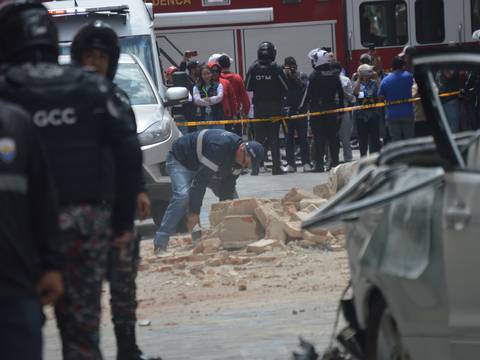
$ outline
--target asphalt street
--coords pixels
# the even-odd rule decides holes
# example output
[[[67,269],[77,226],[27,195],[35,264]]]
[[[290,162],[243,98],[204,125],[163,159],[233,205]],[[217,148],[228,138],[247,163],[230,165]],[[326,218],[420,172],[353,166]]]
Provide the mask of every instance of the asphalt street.
[[[148,351],[153,352],[163,349],[163,353],[170,359],[189,359],[192,353],[186,350],[196,351],[200,359],[288,359],[298,340],[298,335],[302,333],[310,338],[317,339],[317,346],[324,347],[329,339],[336,307],[337,292],[322,295],[321,303],[317,297],[307,296],[301,299],[272,299],[258,308],[244,308],[240,305],[232,307],[228,305],[219,313],[212,311],[207,322],[197,321],[179,326],[161,326],[156,330],[139,327],[138,329],[143,347]],[[269,174],[260,174],[259,176],[243,175],[238,180],[238,192],[240,197],[281,198],[294,186],[310,191],[316,185],[326,181],[327,173],[293,173],[280,176],[273,176]],[[61,359],[61,348],[53,314],[47,311],[48,319],[45,329],[45,359],[50,360]],[[106,359],[114,359],[116,346],[108,311],[104,311],[102,323],[102,347]],[[300,328],[289,328],[291,313],[295,307],[317,312],[311,320],[305,319],[299,323]],[[201,220],[203,225],[208,227],[208,210],[211,204],[218,200],[208,189],[203,206]],[[156,315],[150,315],[155,324],[168,323],[176,323],[174,314],[169,317],[161,311]],[[236,338],[229,334],[234,332],[247,344],[239,354]],[[206,340],[217,349],[204,349],[202,354],[198,354],[199,349],[203,349],[202,342]],[[142,224],[141,228],[155,229],[150,219]],[[185,353],[177,349],[169,348],[173,341],[176,347],[180,346],[185,349]],[[283,329],[279,334],[267,335],[275,329]],[[225,333],[225,323],[231,324],[231,328]],[[151,236],[144,239],[151,242]],[[159,284],[148,284],[152,286],[159,286]],[[104,299],[109,295],[104,292]],[[262,324],[256,323],[261,318]],[[261,334],[254,334],[262,329]],[[211,357],[214,352],[217,357]]]

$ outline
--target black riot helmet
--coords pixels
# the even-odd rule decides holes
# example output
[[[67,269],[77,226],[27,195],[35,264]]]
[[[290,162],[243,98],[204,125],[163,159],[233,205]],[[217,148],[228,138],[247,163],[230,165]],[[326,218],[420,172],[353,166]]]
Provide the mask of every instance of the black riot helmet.
[[[8,63],[13,63],[36,62],[40,61],[47,62],[57,62],[59,52],[58,45],[58,34],[57,29],[46,8],[37,1],[31,0],[15,0],[13,1],[8,1],[0,6],[0,61]]]
[[[120,49],[118,37],[115,31],[108,25],[102,21],[97,20],[81,28],[73,40],[71,47],[71,56],[74,63],[81,65],[84,52],[90,49],[97,49],[106,53],[109,58],[109,63],[107,77],[109,80],[113,80],[117,70],[120,53]]]
[[[277,53],[275,46],[270,42],[266,41],[261,43],[260,44],[257,51],[257,57],[260,62],[264,63],[276,61],[275,60]]]

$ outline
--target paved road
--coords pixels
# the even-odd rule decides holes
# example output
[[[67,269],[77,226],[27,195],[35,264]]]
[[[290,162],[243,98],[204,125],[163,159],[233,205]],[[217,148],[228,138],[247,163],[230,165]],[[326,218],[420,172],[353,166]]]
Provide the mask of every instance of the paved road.
[[[318,296],[299,299],[293,294],[295,301],[289,298],[265,300],[262,304],[256,303],[238,307],[223,306],[221,310],[205,310],[205,317],[198,316],[191,320],[177,324],[176,320],[161,313],[151,314],[152,326],[145,328],[137,328],[142,346],[146,351],[161,352],[166,359],[190,359],[194,358],[203,360],[226,359],[290,359],[292,350],[296,349],[299,334],[309,339],[315,339],[316,345],[323,350],[328,340],[332,327],[338,296],[337,292]],[[256,177],[245,175],[238,180],[238,194],[242,197],[280,198],[294,186],[310,191],[312,187],[326,180],[327,174],[309,173],[295,173],[281,176],[272,176],[268,174],[261,174]],[[61,360],[61,349],[54,321],[50,313],[45,332],[45,360]],[[111,323],[105,314],[102,323],[102,349],[106,359],[115,359],[115,343]],[[208,210],[211,203],[217,201],[209,190],[202,209],[201,220],[204,225],[208,225]],[[305,309],[304,313],[293,316],[292,309]],[[190,313],[189,307],[177,311],[181,313]],[[152,227],[151,221],[146,223],[145,228]],[[164,324],[176,324],[168,327]]]

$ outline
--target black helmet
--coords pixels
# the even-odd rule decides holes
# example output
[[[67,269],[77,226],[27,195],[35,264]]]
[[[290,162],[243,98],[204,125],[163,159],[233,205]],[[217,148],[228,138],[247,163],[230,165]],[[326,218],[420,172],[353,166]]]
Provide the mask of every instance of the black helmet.
[[[120,49],[118,37],[114,30],[107,24],[100,20],[95,21],[82,27],[76,35],[71,46],[71,55],[73,62],[79,65],[82,63],[82,57],[85,51],[89,49],[97,49],[105,52],[109,57],[109,65],[107,75],[108,79],[113,80],[117,70],[120,53]]]
[[[257,56],[258,60],[266,62],[267,61],[271,62],[275,61],[275,60],[277,53],[275,46],[270,42],[266,41],[260,44],[257,51]]]
[[[18,0],[14,1],[9,1],[0,6],[0,61],[9,62],[16,62],[31,61],[35,60],[34,54],[41,54],[43,59],[48,59],[56,62],[58,55],[58,37],[57,28],[48,13],[47,9],[37,1],[31,0]]]

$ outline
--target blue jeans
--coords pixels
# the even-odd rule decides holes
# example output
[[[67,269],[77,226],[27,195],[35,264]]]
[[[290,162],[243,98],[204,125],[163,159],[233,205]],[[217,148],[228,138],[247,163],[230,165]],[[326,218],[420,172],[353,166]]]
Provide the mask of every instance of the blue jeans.
[[[189,204],[189,193],[193,179],[196,173],[186,168],[174,157],[172,153],[169,153],[167,157],[166,166],[171,179],[172,193],[172,197],[163,217],[160,227],[156,233],[154,241],[155,246],[164,249],[166,249],[171,235],[175,234],[177,226],[180,221],[187,212]]]
[[[0,318],[2,323],[0,326],[0,359],[31,360],[42,360],[42,334],[43,318],[42,309],[38,299],[31,297],[17,298],[0,299]]]
[[[443,105],[444,111],[448,121],[448,123],[451,129],[452,133],[455,133],[460,131],[460,122],[461,108],[461,104],[459,99],[453,99],[446,101]]]
[[[415,136],[415,125],[414,118],[413,117],[409,118],[403,118],[387,119],[387,124],[392,141],[397,141],[414,138]]]

